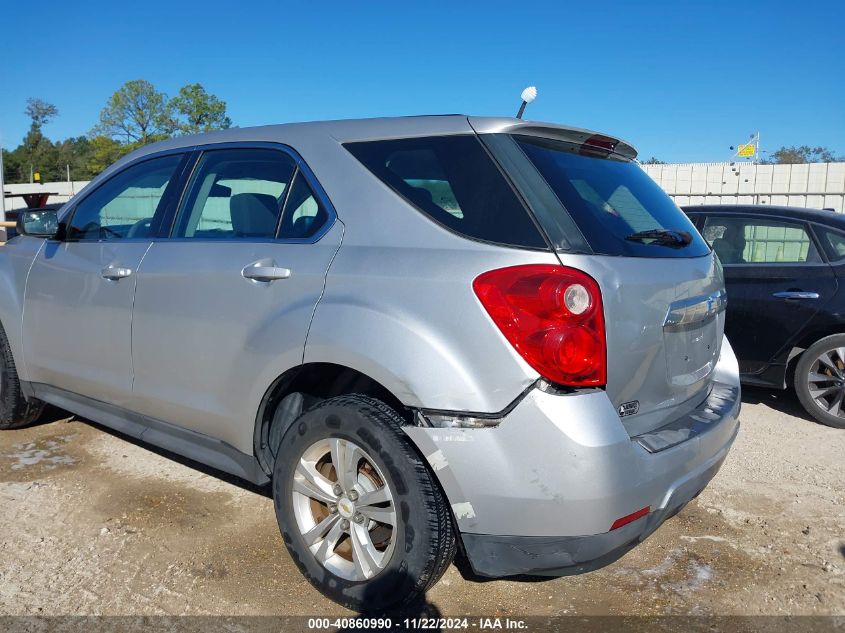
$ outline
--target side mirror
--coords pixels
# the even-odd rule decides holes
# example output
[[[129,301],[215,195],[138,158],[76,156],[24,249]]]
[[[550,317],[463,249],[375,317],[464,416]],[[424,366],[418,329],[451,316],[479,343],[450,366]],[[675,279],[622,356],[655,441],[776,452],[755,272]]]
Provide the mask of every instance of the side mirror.
[[[18,215],[17,224],[17,230],[18,234],[44,238],[52,238],[56,237],[59,231],[59,223],[57,210],[21,210]]]

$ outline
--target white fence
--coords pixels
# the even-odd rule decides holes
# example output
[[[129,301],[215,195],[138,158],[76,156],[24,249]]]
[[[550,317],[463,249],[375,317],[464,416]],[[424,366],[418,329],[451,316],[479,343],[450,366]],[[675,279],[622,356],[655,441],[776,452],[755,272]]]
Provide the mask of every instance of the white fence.
[[[721,204],[765,204],[815,208],[826,208],[841,212],[845,211],[845,163],[823,163],[780,165],[756,165],[748,163],[737,162],[733,163],[699,163],[652,165],[643,165],[644,170],[680,205]]]

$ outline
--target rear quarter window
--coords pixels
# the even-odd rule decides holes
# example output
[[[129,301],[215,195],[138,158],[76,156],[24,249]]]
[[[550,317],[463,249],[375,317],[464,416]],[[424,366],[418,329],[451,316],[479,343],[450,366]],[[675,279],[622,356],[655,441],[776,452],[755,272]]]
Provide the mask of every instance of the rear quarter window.
[[[365,167],[407,201],[437,223],[468,238],[511,246],[535,249],[549,248],[526,208],[475,136],[457,135],[349,143],[345,146]]]
[[[823,247],[827,252],[830,261],[838,262],[845,259],[845,233],[825,227],[816,225],[815,229],[822,238]]]

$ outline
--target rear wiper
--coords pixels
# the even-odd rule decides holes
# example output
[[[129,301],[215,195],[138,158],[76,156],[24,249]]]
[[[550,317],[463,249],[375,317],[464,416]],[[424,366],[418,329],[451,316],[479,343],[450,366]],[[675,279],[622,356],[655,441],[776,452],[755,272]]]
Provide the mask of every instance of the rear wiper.
[[[677,248],[682,248],[688,245],[692,242],[692,236],[689,232],[665,229],[655,229],[642,231],[628,235],[625,239],[629,241],[637,241],[650,244],[655,244]]]

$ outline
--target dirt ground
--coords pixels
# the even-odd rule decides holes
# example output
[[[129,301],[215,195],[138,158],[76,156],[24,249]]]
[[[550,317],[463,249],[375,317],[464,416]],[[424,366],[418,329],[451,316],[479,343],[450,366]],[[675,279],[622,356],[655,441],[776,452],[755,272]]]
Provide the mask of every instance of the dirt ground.
[[[283,547],[268,492],[157,453],[54,409],[46,413],[52,422],[0,435],[0,615],[244,615],[345,615],[349,613],[325,599],[302,578]],[[480,580],[454,564],[426,599],[444,616],[483,613],[501,615],[725,615],[845,615],[845,431],[819,426],[802,413],[793,395],[745,389],[741,433],[724,467],[705,492],[649,539],[610,567],[582,576],[544,580]]]

